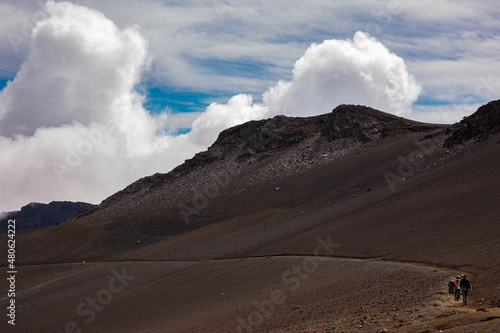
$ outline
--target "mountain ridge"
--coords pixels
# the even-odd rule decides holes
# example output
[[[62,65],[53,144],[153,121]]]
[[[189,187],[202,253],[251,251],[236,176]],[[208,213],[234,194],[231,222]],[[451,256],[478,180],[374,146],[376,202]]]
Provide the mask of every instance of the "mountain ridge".
[[[202,151],[167,173],[157,173],[140,179],[102,201],[101,204],[75,215],[76,219],[92,214],[99,210],[117,203],[127,196],[144,193],[153,190],[185,176],[196,170],[223,160],[229,155],[234,155],[235,162],[242,163],[252,160],[262,161],[281,149],[287,149],[294,145],[316,136],[311,144],[320,143],[331,143],[337,140],[352,140],[351,145],[365,144],[389,136],[411,132],[427,132],[448,127],[448,125],[430,124],[415,121],[403,118],[368,107],[359,105],[338,105],[331,113],[308,117],[290,117],[279,115],[268,119],[251,121],[227,129],[221,132],[216,140],[206,151]]]
[[[7,231],[7,220],[16,219],[16,229],[29,229],[42,228],[64,222],[70,218],[75,213],[89,208],[95,206],[92,204],[81,202],[59,201],[53,201],[47,204],[34,202],[24,206],[18,211],[4,212],[1,220],[0,218],[0,231]]]

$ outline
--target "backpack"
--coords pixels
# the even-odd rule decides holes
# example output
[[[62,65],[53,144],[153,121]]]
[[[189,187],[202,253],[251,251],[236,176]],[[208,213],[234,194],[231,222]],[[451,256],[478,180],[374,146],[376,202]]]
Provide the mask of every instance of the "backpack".
[[[470,288],[470,283],[468,279],[464,279],[460,281],[461,290],[464,292],[467,292]]]

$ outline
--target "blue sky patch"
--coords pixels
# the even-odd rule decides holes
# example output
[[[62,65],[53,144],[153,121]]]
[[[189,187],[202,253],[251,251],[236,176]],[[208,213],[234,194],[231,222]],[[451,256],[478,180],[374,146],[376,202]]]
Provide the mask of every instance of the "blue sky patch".
[[[4,87],[5,88],[6,85],[9,80],[10,80],[12,79],[4,78],[0,78],[0,89],[1,91]]]
[[[205,111],[208,105],[217,99],[225,98],[227,99],[231,97],[232,93],[222,92],[205,92],[181,90],[168,87],[149,87],[140,92],[145,94],[146,98],[142,106],[154,114],[160,113],[167,109],[173,113],[188,112],[201,112]]]
[[[418,105],[428,106],[437,105],[449,105],[453,104],[453,103],[449,101],[437,100],[424,96],[420,96],[416,102],[413,104]]]
[[[256,78],[267,77],[274,66],[271,64],[262,62],[258,62],[250,60],[245,61],[245,59],[232,60],[214,59],[215,58],[205,59],[191,58],[190,62],[202,68],[206,68],[215,73],[225,76],[235,77]]]

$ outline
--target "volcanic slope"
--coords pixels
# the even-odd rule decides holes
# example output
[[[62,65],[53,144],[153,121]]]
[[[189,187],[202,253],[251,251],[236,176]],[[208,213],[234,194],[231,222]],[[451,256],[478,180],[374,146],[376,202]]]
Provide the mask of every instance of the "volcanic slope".
[[[500,240],[498,200],[500,196],[498,169],[500,162],[500,136],[493,126],[482,126],[479,136],[464,130],[466,122],[450,126],[418,123],[360,106],[342,105],[326,115],[307,118],[278,117],[244,124],[224,131],[210,148],[167,174],[158,174],[141,179],[65,224],[17,236],[18,270],[24,269],[26,277],[19,282],[24,293],[17,298],[23,309],[18,316],[20,330],[28,332],[36,327],[51,331],[62,331],[68,322],[94,332],[298,332],[313,329],[319,332],[339,330],[372,332],[377,330],[424,331],[463,329],[489,329],[498,326],[500,299]],[[471,277],[474,288],[469,306],[445,303],[448,277],[465,272]],[[496,101],[471,118],[488,123],[500,102]],[[111,293],[109,282],[126,272],[128,278],[119,292]],[[97,295],[99,309],[93,308],[86,302]]]

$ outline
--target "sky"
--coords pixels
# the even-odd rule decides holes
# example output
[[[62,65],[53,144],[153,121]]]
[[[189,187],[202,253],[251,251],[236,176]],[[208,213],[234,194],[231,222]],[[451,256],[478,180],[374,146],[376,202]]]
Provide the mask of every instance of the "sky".
[[[277,115],[308,116],[328,113],[339,104],[360,104],[415,120],[437,123],[454,123],[471,114],[481,105],[498,98],[500,85],[500,10],[495,1],[401,0],[363,0],[341,1],[315,0],[213,0],[209,1],[147,0],[77,0],[73,1],[3,0],[0,4],[0,212],[15,210],[31,202],[82,201],[96,204],[140,178],[159,172],[167,172],[212,144],[222,130],[252,120],[269,118]]]

